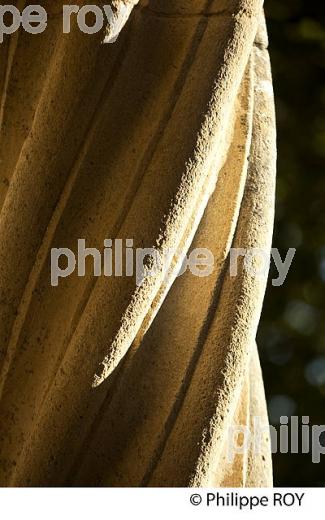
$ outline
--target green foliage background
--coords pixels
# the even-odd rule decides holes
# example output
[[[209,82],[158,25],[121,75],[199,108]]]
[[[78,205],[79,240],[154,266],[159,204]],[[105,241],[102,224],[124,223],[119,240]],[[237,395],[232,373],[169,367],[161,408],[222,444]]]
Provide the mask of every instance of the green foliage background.
[[[325,179],[324,174],[325,152],[325,1],[307,0],[266,0],[265,6],[268,26],[276,102],[278,133],[278,178],[275,232],[273,246],[279,248],[282,258],[286,255],[288,248],[295,247],[297,252],[283,287],[274,287],[269,283],[258,338],[271,424],[277,425],[281,415],[309,416],[310,425],[325,425],[325,210]],[[325,455],[321,456],[320,464],[312,464],[311,454],[274,454],[274,481],[277,486],[325,486]],[[320,438],[325,447],[325,432]]]

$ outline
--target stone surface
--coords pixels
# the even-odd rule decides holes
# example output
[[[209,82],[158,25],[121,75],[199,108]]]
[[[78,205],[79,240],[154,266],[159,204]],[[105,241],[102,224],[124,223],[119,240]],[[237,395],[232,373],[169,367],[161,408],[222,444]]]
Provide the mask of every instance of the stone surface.
[[[276,148],[273,96],[261,0],[152,0],[138,3],[115,44],[102,44],[105,34],[83,35],[74,24],[70,35],[62,35],[60,9],[50,14],[47,31],[38,36],[20,32],[7,39],[0,48],[2,69],[0,156],[0,484],[7,486],[105,485],[110,486],[265,486],[273,484],[269,440],[264,438],[261,453],[238,455],[231,464],[227,459],[228,429],[233,422],[249,426],[256,415],[267,424],[264,392],[255,340],[267,279],[253,278],[241,268],[236,278],[229,276],[229,249],[234,247],[270,249],[273,223]],[[86,277],[71,275],[54,288],[50,284],[50,249],[65,246],[76,252],[78,238],[85,238],[88,246],[102,249],[104,238],[132,238],[136,247],[178,248],[185,253],[190,247],[208,247],[213,252],[217,267],[209,278],[197,278],[188,272],[176,280],[176,259],[168,279],[158,276],[137,287],[133,277],[94,278],[89,264]],[[51,10],[52,2],[43,2]]]

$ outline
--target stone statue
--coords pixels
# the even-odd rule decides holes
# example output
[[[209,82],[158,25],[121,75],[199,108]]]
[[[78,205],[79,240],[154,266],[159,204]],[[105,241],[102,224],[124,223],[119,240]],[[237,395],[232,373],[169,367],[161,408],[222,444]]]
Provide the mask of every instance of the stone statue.
[[[42,34],[30,35],[21,29],[0,43],[0,396],[0,484],[6,486],[272,486],[272,470],[264,391],[255,339],[266,285],[266,276],[252,277],[240,263],[237,276],[229,276],[230,248],[271,248],[274,207],[276,148],[274,106],[262,0],[168,0],[112,1],[114,18],[108,28],[90,36],[79,30],[75,17],[71,17],[71,33],[62,34],[62,3],[42,2],[48,13],[48,26]],[[134,247],[155,248],[161,253],[172,247],[181,253],[171,259],[168,277],[160,273],[137,286],[134,276],[94,277],[90,261],[83,278],[74,273],[51,286],[50,259],[51,248],[76,249],[80,237],[91,247],[101,250],[105,239],[133,239]],[[209,248],[216,262],[212,275],[202,278],[187,272],[178,278],[179,258],[193,248]],[[264,429],[259,448],[238,449],[229,457],[231,424],[251,428],[257,416]],[[120,31],[116,42],[107,43]]]

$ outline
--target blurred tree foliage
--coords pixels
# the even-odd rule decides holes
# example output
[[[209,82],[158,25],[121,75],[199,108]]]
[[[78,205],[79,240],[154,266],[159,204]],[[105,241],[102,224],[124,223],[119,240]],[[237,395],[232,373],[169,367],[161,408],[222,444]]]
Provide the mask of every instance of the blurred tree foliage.
[[[325,425],[325,210],[325,178],[324,174],[325,152],[325,2],[305,0],[266,0],[265,6],[268,25],[276,104],[278,132],[278,177],[275,232],[273,246],[279,248],[281,256],[285,257],[288,248],[295,247],[297,252],[283,287],[274,287],[269,283],[258,338],[271,424],[277,425],[281,415],[309,416],[311,425]],[[325,455],[321,456],[320,464],[313,464],[311,454],[274,454],[274,485],[283,486],[325,486]],[[270,279],[277,273],[272,267]],[[325,433],[321,439],[325,447]]]

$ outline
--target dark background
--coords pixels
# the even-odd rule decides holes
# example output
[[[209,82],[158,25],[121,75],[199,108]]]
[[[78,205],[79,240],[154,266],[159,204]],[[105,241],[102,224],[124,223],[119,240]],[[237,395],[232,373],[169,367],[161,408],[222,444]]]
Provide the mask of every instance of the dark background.
[[[281,415],[298,416],[301,425],[301,416],[309,416],[310,425],[325,425],[325,210],[325,181],[324,174],[325,152],[325,1],[307,0],[266,0],[265,5],[268,26],[276,103],[278,134],[278,169],[276,219],[273,246],[278,247],[282,258],[286,255],[288,248],[295,247],[297,251],[283,287],[273,287],[269,281],[258,338],[271,424],[277,425]],[[310,454],[277,454],[273,456],[275,486],[325,486],[325,455],[321,455],[321,463],[313,464]]]

